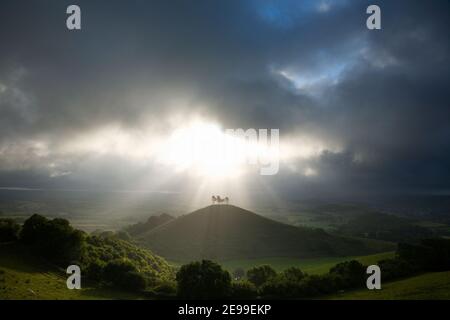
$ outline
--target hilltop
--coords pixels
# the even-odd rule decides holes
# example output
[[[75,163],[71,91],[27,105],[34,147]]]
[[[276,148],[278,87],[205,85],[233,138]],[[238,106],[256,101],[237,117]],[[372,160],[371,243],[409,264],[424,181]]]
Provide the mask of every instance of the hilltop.
[[[149,231],[157,227],[174,219],[172,216],[165,213],[164,213],[160,215],[150,216],[145,223],[140,222],[136,224],[131,225],[123,229],[127,232],[132,236],[137,236],[141,234]]]
[[[331,235],[319,229],[292,226],[277,222],[236,206],[228,205],[212,205],[172,220],[145,233],[136,238],[139,243],[165,258],[177,261],[187,261],[205,258],[221,260],[228,259],[275,257],[284,257],[307,258],[338,256],[361,255],[375,252],[362,241],[349,238]]]

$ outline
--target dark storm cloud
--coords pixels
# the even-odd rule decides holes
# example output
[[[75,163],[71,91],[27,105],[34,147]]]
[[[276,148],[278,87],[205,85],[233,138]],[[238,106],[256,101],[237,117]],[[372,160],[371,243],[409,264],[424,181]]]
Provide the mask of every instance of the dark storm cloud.
[[[3,1],[0,5],[0,111],[0,164],[6,173],[0,176],[1,186],[12,183],[27,186],[27,175],[23,171],[11,180],[17,162],[31,172],[29,182],[36,186],[36,175],[42,175],[44,184],[48,184],[47,172],[41,168],[39,161],[68,163],[66,170],[81,180],[96,168],[105,171],[102,180],[114,172],[113,165],[79,169],[61,155],[41,150],[28,141],[47,141],[50,147],[71,139],[75,134],[115,122],[129,131],[150,126],[157,131],[165,131],[164,117],[174,112],[199,113],[220,121],[224,127],[280,128],[283,135],[308,134],[341,146],[340,151],[328,150],[308,161],[307,165],[320,172],[316,177],[303,177],[283,169],[279,178],[295,192],[304,188],[335,191],[406,189],[432,190],[449,188],[450,132],[446,119],[449,113],[450,47],[448,38],[450,6],[448,1],[378,1],[382,11],[382,31],[368,31],[365,27],[367,1],[76,1],[82,7],[82,32],[70,32],[65,29],[65,9],[72,1]]]

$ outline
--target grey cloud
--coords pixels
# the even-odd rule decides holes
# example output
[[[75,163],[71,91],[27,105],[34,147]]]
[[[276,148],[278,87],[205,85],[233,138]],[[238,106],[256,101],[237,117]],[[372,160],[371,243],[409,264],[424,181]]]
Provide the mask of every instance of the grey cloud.
[[[382,1],[383,31],[372,32],[365,29],[365,10],[369,1],[335,1],[325,13],[316,9],[317,1],[269,1],[264,5],[254,1],[195,1],[137,1],[133,2],[79,1],[83,14],[83,31],[70,34],[64,27],[66,1],[3,1],[0,7],[2,50],[0,54],[0,84],[7,88],[0,92],[2,145],[40,138],[56,145],[81,132],[116,122],[129,131],[151,126],[158,131],[165,131],[164,117],[176,111],[182,113],[200,113],[219,120],[226,127],[280,128],[284,134],[312,134],[324,140],[339,141],[343,147],[341,152],[327,151],[307,164],[321,172],[317,178],[304,178],[286,170],[280,177],[283,183],[272,182],[280,188],[291,188],[293,193],[309,190],[351,191],[361,189],[371,192],[393,188],[431,190],[449,187],[450,175],[446,166],[450,157],[450,134],[446,120],[449,110],[450,59],[449,30],[449,2],[439,1]],[[326,79],[317,82],[318,93],[314,95],[276,74],[281,70],[288,70],[298,77]],[[36,181],[35,176],[40,161],[58,160],[81,181],[87,173],[52,152],[47,158],[38,158],[30,173],[30,181]],[[96,167],[104,180],[115,180],[112,164]],[[0,185],[12,184],[11,173],[0,173]],[[16,183],[27,185],[27,174],[17,174]],[[11,80],[16,70],[27,70],[19,79]],[[61,177],[62,184],[69,183],[71,177]],[[182,102],[174,107],[173,100]]]

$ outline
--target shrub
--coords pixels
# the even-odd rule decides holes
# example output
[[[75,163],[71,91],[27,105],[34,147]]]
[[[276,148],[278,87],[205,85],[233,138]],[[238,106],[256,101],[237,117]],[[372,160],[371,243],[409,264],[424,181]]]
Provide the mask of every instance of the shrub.
[[[90,279],[96,281],[100,281],[103,279],[104,273],[103,275],[104,271],[105,264],[101,261],[97,259],[95,259],[90,262],[85,269],[85,275]]]
[[[261,285],[260,290],[261,296],[267,299],[292,299],[297,298],[301,296],[301,292],[300,283],[288,280],[287,278],[281,275],[270,278]]]
[[[450,270],[450,239],[428,239],[422,240],[420,244],[415,244],[399,243],[397,253],[400,258],[412,264],[414,264],[423,271],[443,271]]]
[[[19,236],[20,227],[14,220],[10,219],[0,219],[0,242],[5,242],[14,241],[18,240]]]
[[[45,257],[62,266],[66,266],[71,263],[78,262],[82,257],[84,246],[84,233],[71,227],[68,221],[64,219],[55,219],[51,220],[36,214],[25,221],[20,234],[21,240],[26,244],[31,246],[40,254]]]
[[[365,282],[366,272],[366,268],[359,262],[355,260],[343,262],[336,265],[330,269],[330,274],[340,278],[341,285],[340,289],[350,288],[363,286]]]
[[[290,267],[282,272],[283,276],[290,281],[299,282],[305,277],[305,275],[301,270],[300,268],[296,267]]]
[[[170,299],[175,297],[177,293],[177,287],[176,282],[172,281],[163,281],[152,288],[151,293],[152,296],[157,298],[164,299]]]
[[[329,294],[338,290],[338,285],[342,287],[342,283],[336,282],[336,278],[340,278],[335,275],[330,273],[329,274],[319,275],[313,275],[305,277],[300,283],[300,290],[299,297],[309,297],[321,295]]]
[[[176,275],[176,280],[178,284],[178,296],[185,299],[213,299],[224,298],[229,296],[231,288],[231,278],[228,272],[222,269],[220,265],[208,260],[203,260],[200,262],[193,262],[182,266]]]
[[[257,289],[254,284],[246,280],[242,280],[238,281],[232,282],[231,287],[231,297],[234,299],[253,299],[257,298],[258,292],[257,294]]]
[[[387,280],[398,279],[398,278],[410,276],[418,271],[416,266],[402,259],[398,258],[392,259],[387,259],[379,261],[378,264],[382,272],[382,279]]]
[[[261,265],[263,266],[254,267],[248,270],[247,273],[247,279],[251,282],[257,287],[259,287],[269,280],[273,278],[277,275],[276,271],[271,267],[268,265]]]
[[[233,279],[236,280],[241,280],[244,276],[245,278],[245,270],[242,268],[236,268],[233,272]]]
[[[103,276],[105,280],[109,282],[113,285],[119,288],[132,291],[143,291],[146,287],[146,280],[144,276],[138,272],[135,266],[131,262],[124,260],[117,260],[109,263],[104,267],[103,272]]]

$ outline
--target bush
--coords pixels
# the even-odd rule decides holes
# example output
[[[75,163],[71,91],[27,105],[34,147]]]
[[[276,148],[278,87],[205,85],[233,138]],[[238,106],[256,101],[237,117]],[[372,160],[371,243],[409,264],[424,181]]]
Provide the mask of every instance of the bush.
[[[270,278],[261,285],[260,290],[261,296],[267,299],[293,299],[297,298],[301,296],[301,291],[300,282],[296,282],[288,280],[287,278],[282,275]]]
[[[3,242],[16,241],[19,239],[19,235],[20,227],[14,220],[10,219],[0,219],[0,242]]]
[[[233,272],[233,279],[236,280],[241,280],[244,276],[245,278],[245,270],[242,268],[236,268]]]
[[[68,221],[64,219],[55,219],[51,220],[36,214],[25,221],[20,234],[20,238],[24,243],[33,247],[39,254],[60,265],[65,267],[69,264],[74,263],[78,263],[82,256],[84,247],[84,233],[71,227]]]
[[[287,279],[290,281],[299,282],[305,277],[305,275],[301,270],[300,268],[296,267],[291,267],[283,271],[282,275]]]
[[[154,297],[162,299],[170,299],[175,297],[177,293],[177,287],[176,282],[172,281],[163,281],[152,288],[151,292],[151,296]]]
[[[220,265],[208,260],[203,260],[200,262],[193,262],[182,266],[176,275],[176,280],[178,284],[178,297],[185,299],[218,299],[228,297],[231,289],[231,278],[228,272],[222,269]]]
[[[382,273],[382,280],[390,280],[405,277],[412,275],[418,271],[416,266],[402,259],[399,258],[389,259],[382,260],[377,263],[380,268]]]
[[[109,263],[104,267],[103,272],[103,276],[105,280],[109,282],[113,285],[119,288],[132,291],[136,291],[138,292],[144,290],[146,287],[146,280],[144,276],[138,272],[134,265],[130,262],[125,260],[117,260]]]
[[[345,289],[349,288],[360,287],[364,285],[365,283],[366,272],[366,268],[359,262],[355,260],[350,260],[352,261],[348,261],[340,263],[331,268],[329,274],[341,279],[335,279],[340,282],[340,289]]]
[[[101,281],[103,278],[104,274],[104,270],[105,264],[99,260],[98,261],[97,259],[90,262],[85,269],[85,275],[90,279],[96,281]]]
[[[305,277],[301,282],[300,291],[300,297],[309,297],[328,294],[335,292],[339,289],[346,286],[339,281],[340,277],[333,274],[330,273],[322,275],[313,275]]]
[[[414,264],[422,271],[443,271],[450,270],[450,239],[442,239],[438,238],[436,239],[428,239],[422,240],[420,244],[415,244],[399,243],[397,252],[398,256],[409,263]]]
[[[271,267],[268,265],[261,265],[263,266],[254,267],[248,270],[247,273],[247,279],[254,284],[258,288],[262,285],[269,280],[273,278],[277,275],[276,271]]]
[[[258,294],[257,295],[257,290],[254,284],[250,282],[245,280],[240,280],[242,281],[238,281],[232,282],[231,287],[231,295],[232,299],[243,299],[241,300],[250,299],[256,299]]]

